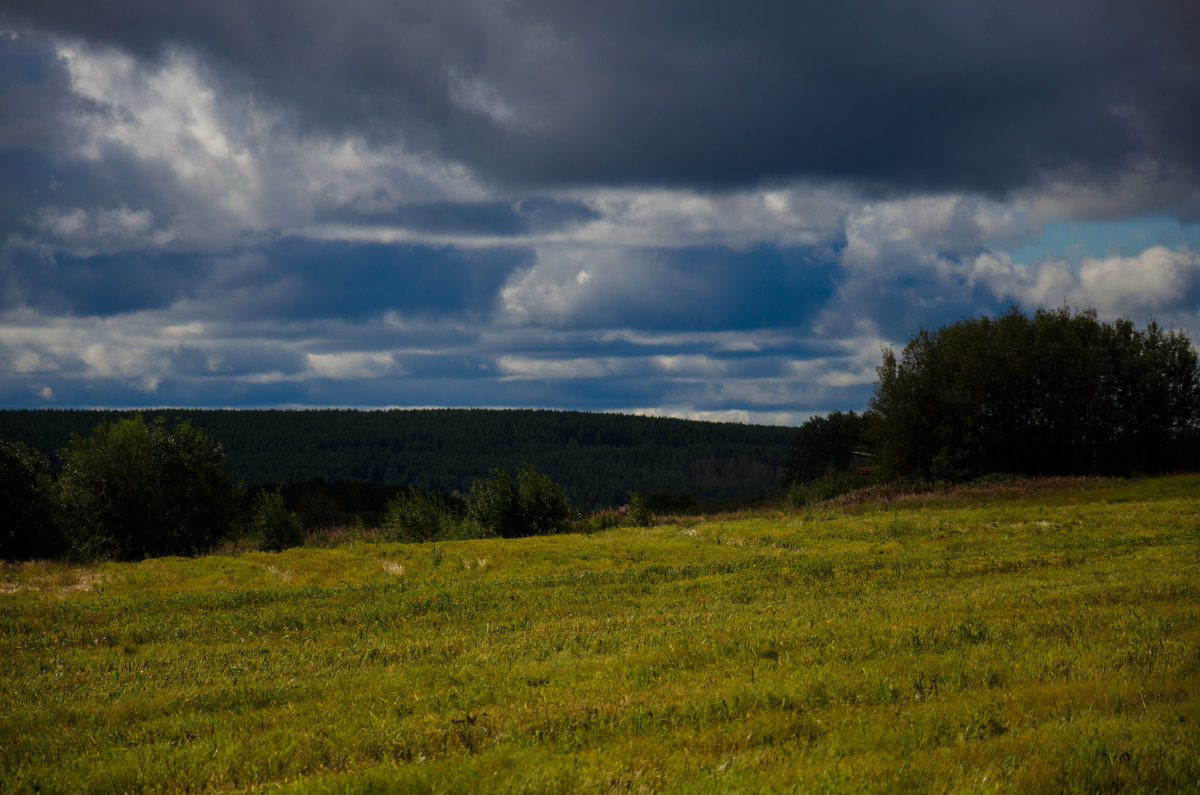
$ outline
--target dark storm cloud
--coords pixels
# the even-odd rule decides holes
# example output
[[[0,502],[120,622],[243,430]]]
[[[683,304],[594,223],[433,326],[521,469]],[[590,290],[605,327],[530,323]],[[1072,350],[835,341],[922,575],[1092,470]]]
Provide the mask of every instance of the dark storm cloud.
[[[18,249],[12,253],[12,271],[8,274],[13,290],[0,299],[0,308],[7,309],[23,305],[44,312],[68,315],[112,315],[133,311],[164,308],[194,288],[197,278],[197,262],[194,256],[155,252],[139,252],[83,258],[60,254],[53,257],[26,249]]]
[[[34,38],[4,39],[0,51],[0,149],[35,150],[47,148],[61,139],[62,129],[58,115],[58,105],[70,96],[69,81],[48,42]]]
[[[442,247],[331,242],[325,243],[296,239],[286,240],[253,254],[264,262],[263,272],[232,301],[224,301],[219,291],[207,296],[240,316],[263,316],[281,318],[357,317],[393,310],[436,316],[465,311],[488,311],[498,289],[513,269],[528,262],[531,255],[522,249],[497,249],[471,250]]]
[[[112,112],[80,97],[71,88],[69,75],[51,42],[40,36],[7,37],[0,33],[0,234],[27,230],[36,219],[31,212],[65,203],[71,206],[116,207],[125,204],[154,203],[165,211],[178,211],[182,205],[172,198],[175,181],[161,165],[143,162],[135,153],[106,146],[95,160],[68,153],[77,147],[79,130],[74,120],[105,115]]]
[[[598,327],[617,325],[629,328],[654,330],[753,329],[794,325],[827,303],[835,291],[839,268],[835,251],[825,249],[785,248],[763,245],[745,251],[716,247],[670,249],[657,256],[665,272],[635,299],[611,305],[600,304],[594,313],[578,313],[576,322],[592,322]]]
[[[388,212],[363,213],[349,206],[316,214],[316,221],[338,221],[369,226],[374,225],[405,229],[434,235],[489,236],[514,236],[560,232],[599,218],[599,214],[581,202],[539,197],[534,197],[514,202],[482,202],[470,203],[440,202],[404,205]]]
[[[640,183],[725,184],[801,175],[851,179],[890,188],[1002,191],[1038,182],[1049,174],[1085,178],[1107,175],[1149,159],[1194,173],[1200,160],[1200,17],[1194,4],[1174,1],[1058,0],[1033,5],[1009,0],[815,3],[615,2],[600,3],[435,1],[332,3],[315,0],[160,2],[140,0],[106,3],[102,12],[89,0],[50,2],[9,1],[8,23],[114,45],[151,61],[178,46],[201,54],[233,87],[246,88],[311,129],[360,133],[378,141],[401,136],[407,144],[474,167],[487,177],[515,183]]]
[[[370,316],[390,310],[435,316],[467,311],[489,311],[500,286],[513,269],[528,262],[530,255],[519,249],[467,250],[439,247],[286,240],[218,257],[203,254],[144,251],[86,257],[46,254],[22,247],[12,252],[9,266],[0,270],[9,288],[0,299],[0,310],[23,306],[42,312],[78,316],[108,316],[134,311],[164,309],[181,300],[197,301],[226,318],[281,320]]]
[[[61,163],[54,154],[56,149],[64,144],[63,109],[72,102],[67,77],[47,42],[34,39],[6,40],[0,36],[0,238],[27,227],[30,209],[53,199],[54,184],[51,178]]]
[[[744,329],[767,328],[793,325],[827,303],[834,293],[839,272],[836,248],[785,248],[763,245],[744,251],[735,251],[721,248],[672,250],[666,257],[682,277],[703,286],[703,296],[681,311],[691,322],[668,323],[666,327]],[[696,316],[702,307],[704,317]]]

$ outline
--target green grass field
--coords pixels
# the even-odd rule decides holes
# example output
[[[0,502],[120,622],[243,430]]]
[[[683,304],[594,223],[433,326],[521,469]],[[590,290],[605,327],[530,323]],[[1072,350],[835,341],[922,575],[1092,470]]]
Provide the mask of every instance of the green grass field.
[[[0,568],[0,789],[7,791],[178,791],[451,792],[1197,791],[1200,787],[1200,475],[1141,480],[1080,482],[1037,491],[1023,484],[876,504],[750,515],[582,535],[411,545],[357,542],[338,547],[78,567],[38,564]]]

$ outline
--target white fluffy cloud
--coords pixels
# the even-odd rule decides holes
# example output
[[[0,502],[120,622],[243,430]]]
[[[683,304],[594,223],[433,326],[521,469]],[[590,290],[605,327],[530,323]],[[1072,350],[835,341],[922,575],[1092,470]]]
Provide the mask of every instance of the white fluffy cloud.
[[[107,161],[132,161],[152,174],[156,188],[140,197],[145,206],[100,207],[54,206],[41,210],[39,229],[58,246],[83,254],[166,246],[217,249],[237,243],[248,234],[303,229],[324,209],[351,207],[357,212],[387,211],[406,201],[479,200],[485,193],[468,170],[457,164],[414,154],[396,142],[369,143],[362,136],[298,136],[279,113],[259,105],[251,95],[217,82],[212,72],[185,50],[173,49],[157,64],[142,63],[119,51],[65,41],[57,46],[72,88],[86,112],[73,114],[75,157],[103,168]],[[169,195],[169,203],[155,201]]]
[[[638,302],[655,278],[656,264],[637,251],[614,247],[586,247],[544,246],[536,249],[536,260],[530,267],[514,273],[500,291],[501,321],[511,325],[541,324],[554,326],[571,320],[602,313],[615,302],[627,301]]]
[[[1170,313],[1180,309],[1196,309],[1195,301],[1200,295],[1200,252],[1171,250],[1161,246],[1155,246],[1132,257],[1086,258],[1081,263],[1071,301],[1079,305],[1091,305],[1108,316],[1127,313],[1142,315],[1158,311]]]

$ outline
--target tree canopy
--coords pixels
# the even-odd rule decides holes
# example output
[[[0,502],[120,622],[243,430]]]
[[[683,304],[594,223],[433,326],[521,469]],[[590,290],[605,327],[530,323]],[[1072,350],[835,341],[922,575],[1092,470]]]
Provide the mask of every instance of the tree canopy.
[[[797,430],[793,444],[783,462],[783,487],[819,478],[831,470],[849,470],[852,464],[851,453],[862,446],[870,418],[868,414],[835,411],[826,415],[812,417]]]
[[[65,550],[65,541],[57,522],[49,462],[46,457],[22,444],[0,441],[0,552],[0,558],[12,560],[55,557]]]
[[[1039,309],[1030,317],[1015,307],[1000,316],[963,319],[935,330],[919,329],[899,355],[885,349],[870,407],[878,416],[870,433],[883,468],[892,474],[937,479],[964,479],[992,472],[1031,474],[1116,474],[1163,471],[1196,465],[1200,419],[1200,377],[1195,349],[1182,331],[1164,330],[1152,321],[1143,330],[1127,319],[1101,323],[1094,310]]]
[[[139,415],[113,423],[100,423],[87,438],[76,435],[61,455],[64,462],[57,486],[67,536],[76,557],[134,560],[157,555],[191,555],[208,549],[234,529],[238,506],[238,491],[222,470],[222,448],[186,421],[172,426],[161,416],[148,424]]]

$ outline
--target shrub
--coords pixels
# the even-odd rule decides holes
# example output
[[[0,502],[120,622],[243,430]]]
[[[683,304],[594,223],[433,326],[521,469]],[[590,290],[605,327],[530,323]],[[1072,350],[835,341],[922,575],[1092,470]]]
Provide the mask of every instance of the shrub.
[[[0,525],[0,558],[11,560],[57,557],[65,551],[65,539],[57,522],[49,464],[46,458],[23,444],[0,442],[0,517],[4,517]]]
[[[296,513],[288,510],[281,492],[261,491],[257,499],[252,520],[252,529],[257,547],[262,550],[277,551],[302,545],[305,539],[303,527],[300,519]]]
[[[627,516],[631,525],[639,527],[647,527],[653,525],[653,518],[648,503],[639,495],[634,491],[627,492],[628,508]]]
[[[234,530],[238,501],[237,491],[222,469],[224,457],[221,447],[185,421],[172,427],[161,416],[148,424],[140,416],[97,425],[88,437],[72,436],[70,446],[61,453],[64,464],[56,485],[71,555],[83,559],[108,558],[134,560],[157,555],[191,555],[209,549]]]
[[[560,486],[548,476],[539,474],[531,466],[523,469],[518,475],[518,490],[521,508],[525,523],[532,535],[543,535],[563,532],[567,530],[571,514],[570,504]]]
[[[516,479],[503,470],[492,470],[487,481],[477,481],[472,485],[467,507],[468,517],[492,533],[504,537],[516,537],[564,532],[568,529],[571,513],[569,504],[560,486],[547,476],[537,473],[533,467],[527,466],[519,472]]]
[[[411,488],[398,494],[387,502],[382,528],[385,539],[392,541],[420,542],[436,540],[445,536],[452,528],[453,523],[445,509],[437,498],[414,488]]]
[[[443,528],[440,540],[471,540],[495,537],[495,533],[490,529],[484,526],[477,521],[470,519],[462,521],[449,521]]]
[[[467,509],[468,519],[476,522],[496,535],[503,537],[516,537],[530,534],[526,529],[521,504],[518,484],[506,471],[493,469],[487,481],[475,481],[470,490]]]

